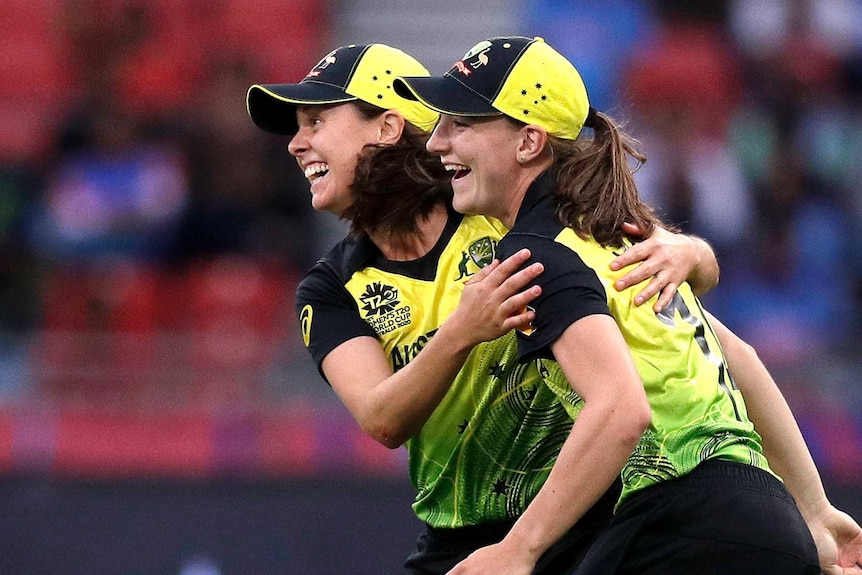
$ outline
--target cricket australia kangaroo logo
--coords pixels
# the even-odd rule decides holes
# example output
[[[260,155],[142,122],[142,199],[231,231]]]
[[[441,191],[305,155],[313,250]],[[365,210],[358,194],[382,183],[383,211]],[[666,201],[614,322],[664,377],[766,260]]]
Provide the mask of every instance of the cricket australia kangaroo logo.
[[[378,335],[383,335],[410,323],[410,306],[399,307],[400,303],[398,291],[395,287],[378,282],[374,282],[367,285],[364,292],[360,297],[366,320]]]
[[[467,278],[475,274],[480,269],[488,265],[494,260],[496,247],[496,242],[487,236],[474,242],[464,251],[462,251],[462,258],[458,267],[459,275],[454,279],[457,281]]]

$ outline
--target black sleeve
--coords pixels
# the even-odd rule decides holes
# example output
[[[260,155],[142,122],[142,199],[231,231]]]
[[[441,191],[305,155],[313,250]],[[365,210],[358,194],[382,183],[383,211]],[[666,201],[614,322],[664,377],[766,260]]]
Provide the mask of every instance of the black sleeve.
[[[322,376],[326,379],[321,369],[322,361],[334,348],[355,337],[368,336],[377,338],[377,334],[361,317],[356,303],[344,286],[336,272],[324,262],[320,262],[312,268],[299,284],[296,294],[296,311],[302,331],[303,341],[313,358]]]
[[[519,357],[522,361],[538,357],[554,359],[549,347],[571,324],[584,317],[595,314],[610,315],[605,289],[595,271],[583,262],[576,252],[551,239],[535,235],[521,234],[510,234],[502,239],[499,252],[501,260],[524,247],[530,248],[532,256],[528,264],[537,261],[544,265],[544,271],[534,282],[542,287],[542,294],[529,305],[537,312],[530,333],[518,331]]]

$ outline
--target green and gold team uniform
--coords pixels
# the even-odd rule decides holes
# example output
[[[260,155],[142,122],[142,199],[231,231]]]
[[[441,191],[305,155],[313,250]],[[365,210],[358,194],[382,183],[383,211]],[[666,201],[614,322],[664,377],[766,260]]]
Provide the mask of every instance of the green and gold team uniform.
[[[413,508],[418,517],[432,527],[460,527],[510,519],[519,516],[544,482],[571,427],[571,419],[555,394],[543,384],[536,362],[518,363],[516,337],[511,333],[496,340],[477,346],[420,433],[406,442],[410,476],[417,493]],[[405,366],[416,356],[458,304],[464,283],[480,268],[492,262],[498,240],[505,230],[498,222],[482,217],[451,214],[446,229],[432,251],[419,260],[404,262],[387,261],[367,238],[345,239],[311,269],[298,287],[296,302],[304,340],[318,367],[329,352],[352,338],[363,336],[377,337],[395,371]]]
[[[499,257],[503,258],[524,247],[530,248],[534,259],[543,263],[545,270],[536,281],[543,289],[542,295],[532,304],[537,313],[531,334],[518,333],[521,356],[551,358],[550,345],[575,321],[589,314],[609,314],[614,317],[625,338],[645,387],[652,410],[652,422],[623,471],[623,492],[621,501],[642,488],[686,474],[706,459],[717,458],[749,464],[768,470],[758,435],[748,417],[742,395],[735,387],[726,367],[719,344],[688,284],[682,284],[671,304],[657,315],[650,305],[635,306],[632,299],[640,291],[636,288],[618,292],[612,284],[628,270],[612,271],[608,265],[621,251],[603,247],[591,239],[582,239],[571,229],[561,224],[555,216],[551,175],[545,175],[534,183],[524,200],[514,227],[499,245]],[[573,392],[555,361],[544,361],[547,384],[560,393],[573,416],[582,408],[582,400]]]
[[[544,175],[529,188],[513,228],[498,244],[498,257],[503,258],[526,246],[545,269],[536,282],[543,287],[542,295],[531,304],[537,313],[529,334],[517,333],[521,358],[539,358],[546,383],[559,394],[574,418],[584,405],[553,360],[549,346],[575,321],[590,314],[611,314],[623,333],[644,384],[652,411],[652,422],[622,470],[623,490],[614,516],[577,569],[577,575],[726,573],[813,574],[818,572],[816,547],[802,516],[783,484],[768,468],[759,437],[747,415],[743,399],[726,369],[722,352],[699,303],[686,283],[681,285],[672,303],[657,315],[650,305],[634,306],[632,300],[638,288],[617,292],[612,285],[625,271],[611,272],[609,264],[619,251],[604,248],[591,239],[583,239],[557,221],[551,175]]]

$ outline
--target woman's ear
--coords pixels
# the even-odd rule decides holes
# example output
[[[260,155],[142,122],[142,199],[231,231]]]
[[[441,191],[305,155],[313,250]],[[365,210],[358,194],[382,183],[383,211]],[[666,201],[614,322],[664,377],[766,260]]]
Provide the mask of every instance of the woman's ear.
[[[548,142],[548,136],[546,132],[542,127],[531,124],[521,127],[517,151],[519,163],[523,163],[528,162],[542,154]]]
[[[386,110],[379,119],[378,144],[393,145],[397,143],[400,139],[404,130],[405,122],[404,118],[399,114],[392,110]]]

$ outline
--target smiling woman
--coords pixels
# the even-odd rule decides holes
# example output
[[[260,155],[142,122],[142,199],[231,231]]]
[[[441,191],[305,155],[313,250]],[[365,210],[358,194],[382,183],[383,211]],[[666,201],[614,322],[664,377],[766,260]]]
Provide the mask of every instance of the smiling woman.
[[[358,108],[351,103],[326,106],[297,106],[296,114],[298,129],[288,146],[289,153],[296,158],[311,186],[313,209],[329,212],[340,217],[351,204],[351,186],[359,157],[357,150],[362,151],[366,145],[393,144],[401,136],[398,132],[399,124],[394,115],[387,115],[381,109],[375,118],[366,118]],[[403,127],[403,118],[399,122]]]
[[[479,214],[493,214],[509,226],[515,215],[506,209],[500,211],[499,199],[494,197],[494,190],[515,183],[522,186],[526,182],[523,170],[518,169],[517,154],[519,127],[514,121],[495,116],[487,117],[474,117],[443,115],[428,142],[427,147],[430,152],[439,155],[446,169],[455,172],[452,183],[454,193],[453,204],[456,210],[462,213]],[[511,129],[498,130],[496,124],[501,122]]]
[[[498,258],[527,249],[545,268],[536,282],[543,290],[531,304],[536,316],[527,329],[518,330],[519,361],[540,361],[544,384],[556,391],[576,421],[544,486],[501,542],[475,552],[451,573],[533,573],[538,556],[582,517],[609,485],[622,477],[623,489],[610,525],[597,539],[576,572],[580,575],[633,573],[670,575],[706,572],[761,573],[812,575],[821,572],[812,531],[817,532],[824,569],[839,561],[853,567],[862,553],[861,528],[829,504],[804,442],[773,381],[742,343],[704,310],[691,286],[684,282],[663,309],[635,305],[631,295],[612,289],[620,277],[612,262],[635,245],[625,232],[626,222],[648,230],[662,226],[650,207],[639,199],[632,168],[644,158],[613,119],[591,107],[581,75],[569,61],[540,38],[498,37],[477,43],[443,77],[398,78],[395,90],[443,114],[427,146],[456,170],[453,205],[460,211],[497,217],[509,230],[498,244]],[[775,411],[753,409],[750,417],[745,401],[757,406],[769,403]],[[787,474],[786,485],[775,476],[778,466]],[[731,373],[728,366],[744,364],[748,368]]]
[[[351,221],[351,232],[308,272],[297,289],[296,307],[305,343],[322,374],[366,434],[389,448],[407,447],[410,476],[417,493],[413,508],[426,527],[404,567],[408,573],[445,573],[479,547],[499,541],[540,491],[572,426],[572,419],[552,390],[543,384],[539,363],[518,363],[513,328],[527,328],[534,314],[526,307],[540,292],[529,285],[543,269],[538,262],[516,273],[530,253],[523,251],[501,263],[495,260],[496,245],[506,229],[494,218],[458,214],[452,209],[450,176],[439,159],[424,147],[439,115],[393,91],[393,78],[402,75],[429,75],[421,64],[397,49],[379,44],[341,47],[326,56],[298,84],[254,85],[248,90],[248,112],[261,129],[292,137],[288,147],[311,185],[313,207]],[[610,516],[619,488],[613,484],[595,506],[539,560],[537,574],[570,571]],[[683,278],[701,261],[714,263],[707,246],[691,242],[674,254],[680,269],[669,270]],[[466,156],[446,166],[455,169],[456,186],[474,179],[473,159]]]

